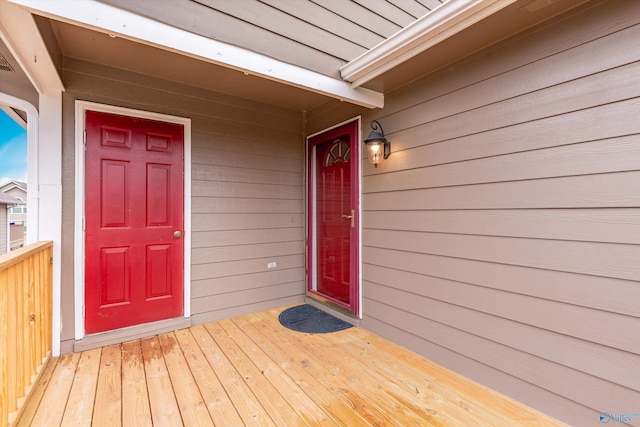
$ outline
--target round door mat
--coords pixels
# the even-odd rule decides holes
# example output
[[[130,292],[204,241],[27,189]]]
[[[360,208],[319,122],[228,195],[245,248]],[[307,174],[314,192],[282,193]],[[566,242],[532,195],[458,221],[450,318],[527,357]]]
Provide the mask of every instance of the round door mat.
[[[312,333],[328,333],[343,330],[354,326],[349,323],[335,317],[309,304],[295,306],[287,309],[280,313],[279,320],[282,325],[290,329],[301,332]]]

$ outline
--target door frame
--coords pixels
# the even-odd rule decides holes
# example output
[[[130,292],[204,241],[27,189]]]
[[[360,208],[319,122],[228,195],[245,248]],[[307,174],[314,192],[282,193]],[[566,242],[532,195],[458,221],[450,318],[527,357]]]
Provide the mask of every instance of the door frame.
[[[311,291],[312,283],[312,275],[316,273],[316,267],[313,262],[312,239],[313,222],[314,217],[312,214],[313,206],[310,194],[310,189],[313,182],[312,171],[310,167],[310,147],[309,140],[317,136],[331,131],[342,126],[355,122],[356,133],[355,140],[356,147],[351,149],[356,154],[353,158],[357,169],[354,182],[357,188],[351,192],[356,198],[356,206],[355,237],[356,241],[352,246],[355,251],[355,275],[356,297],[352,304],[353,312],[349,311],[349,315],[362,319],[362,278],[361,274],[362,268],[362,223],[361,219],[362,207],[361,199],[362,177],[362,160],[361,137],[362,132],[361,123],[361,116],[356,116],[307,136],[305,140],[305,155],[304,159],[305,181],[305,204],[306,208],[305,233],[306,266],[305,295],[310,298],[321,301],[341,311],[348,309],[323,297],[317,293]]]
[[[74,221],[74,332],[75,340],[82,340],[85,336],[84,312],[85,290],[85,232],[84,228],[85,208],[85,112],[89,110],[184,125],[184,187],[183,191],[184,203],[184,257],[183,280],[183,318],[190,317],[191,282],[190,278],[191,252],[191,119],[151,112],[85,101],[75,100],[75,198]]]

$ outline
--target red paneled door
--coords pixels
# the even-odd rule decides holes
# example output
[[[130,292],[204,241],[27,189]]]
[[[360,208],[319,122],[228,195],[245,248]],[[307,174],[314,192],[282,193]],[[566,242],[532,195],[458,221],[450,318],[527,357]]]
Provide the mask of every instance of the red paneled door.
[[[357,122],[352,122],[309,139],[309,184],[309,229],[311,233],[309,240],[311,244],[310,257],[309,291],[348,309],[356,315],[359,297],[358,270],[358,159]]]
[[[85,280],[85,332],[91,334],[183,315],[183,189],[184,129],[181,125],[91,111],[86,112]]]

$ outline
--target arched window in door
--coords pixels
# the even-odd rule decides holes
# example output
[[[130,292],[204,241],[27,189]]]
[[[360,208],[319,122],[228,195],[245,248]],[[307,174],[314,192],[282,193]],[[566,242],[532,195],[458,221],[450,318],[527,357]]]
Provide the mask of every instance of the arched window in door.
[[[350,158],[351,150],[349,144],[339,139],[333,142],[333,146],[329,149],[325,158],[325,166],[330,166],[336,163],[345,163],[349,162]]]

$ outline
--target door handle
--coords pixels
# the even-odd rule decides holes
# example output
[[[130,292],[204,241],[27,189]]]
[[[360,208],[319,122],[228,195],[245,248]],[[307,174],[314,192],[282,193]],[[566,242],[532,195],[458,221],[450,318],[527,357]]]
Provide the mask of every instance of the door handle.
[[[182,237],[182,232],[178,230],[175,230],[173,234],[174,238],[178,239],[178,238]]]
[[[354,225],[354,211],[352,208],[351,213],[351,215],[342,215],[342,218],[349,219],[351,220],[351,226],[353,229]]]

